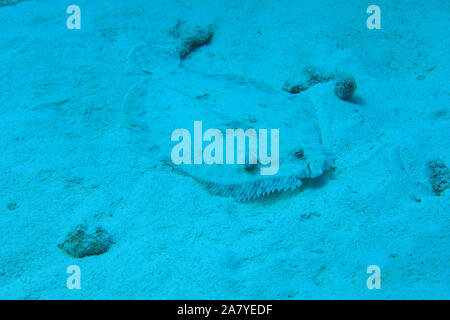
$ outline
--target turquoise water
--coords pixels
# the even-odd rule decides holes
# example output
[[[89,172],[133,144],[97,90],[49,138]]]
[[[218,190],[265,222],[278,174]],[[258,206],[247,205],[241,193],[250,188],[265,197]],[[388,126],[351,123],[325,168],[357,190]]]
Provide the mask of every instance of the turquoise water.
[[[375,8],[358,1],[195,1],[64,1],[60,0],[0,1],[0,75],[0,140],[2,152],[0,159],[0,299],[449,299],[449,141],[449,4],[442,1],[377,2]],[[238,140],[227,149],[228,130],[251,130],[240,154]],[[194,121],[202,121],[202,131],[196,131]],[[237,164],[240,155],[244,155],[244,164]]]

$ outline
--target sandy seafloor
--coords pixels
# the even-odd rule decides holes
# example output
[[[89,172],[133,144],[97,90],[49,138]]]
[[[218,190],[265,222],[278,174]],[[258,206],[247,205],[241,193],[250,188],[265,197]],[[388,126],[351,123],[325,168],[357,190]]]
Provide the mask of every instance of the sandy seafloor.
[[[0,299],[446,299],[450,298],[449,247],[450,190],[436,196],[430,185],[426,162],[439,158],[450,166],[449,55],[449,2],[437,0],[421,1],[398,1],[256,0],[73,1],[37,0],[0,7],[0,147]],[[131,130],[123,101],[132,86],[148,75],[126,59],[133,48],[141,44],[174,42],[170,32],[180,19],[195,24],[214,24],[215,34],[212,43],[199,49],[186,59],[183,66],[213,74],[235,74],[260,81],[280,91],[285,80],[310,65],[330,70],[342,69],[356,77],[359,86],[352,101],[342,101],[334,95],[332,82],[318,84],[304,92],[315,104],[325,147],[334,155],[336,169],[322,183],[244,203],[211,195],[191,179],[175,174],[159,163],[149,142]],[[75,259],[56,246],[70,229],[83,222],[104,227],[112,234],[116,242],[105,254]],[[66,29],[66,7],[76,3],[82,12],[82,30]],[[81,290],[66,289],[66,267],[77,264],[82,271]],[[368,30],[366,8],[371,4],[380,5],[382,30]],[[381,290],[368,290],[366,267],[377,264],[381,269]],[[164,69],[165,59],[157,62]]]

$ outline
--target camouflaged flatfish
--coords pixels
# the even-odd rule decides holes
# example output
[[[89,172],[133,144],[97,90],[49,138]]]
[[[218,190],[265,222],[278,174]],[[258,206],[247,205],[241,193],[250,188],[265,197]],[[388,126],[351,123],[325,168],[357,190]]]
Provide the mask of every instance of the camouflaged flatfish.
[[[285,92],[276,90],[262,83],[245,79],[236,75],[213,75],[187,69],[180,65],[175,52],[163,46],[146,45],[135,49],[128,58],[148,74],[145,80],[135,85],[129,92],[125,108],[139,110],[139,112],[129,112],[136,118],[129,120],[145,124],[148,143],[158,146],[159,158],[175,172],[193,179],[213,195],[235,198],[240,201],[254,199],[275,192],[295,189],[301,186],[303,180],[317,178],[329,169],[329,162],[321,142],[321,135],[314,107],[304,95],[291,95]],[[246,150],[246,164],[173,164],[171,157],[172,148],[178,143],[170,140],[174,130],[182,128],[190,131],[192,140],[194,139],[194,121],[201,121],[203,132],[212,128],[220,130],[223,134],[223,140],[227,138],[226,129],[254,129],[279,130],[279,171],[273,175],[261,175],[261,164],[249,165],[249,149]],[[203,142],[203,150],[210,142]],[[223,152],[226,152],[224,140]]]

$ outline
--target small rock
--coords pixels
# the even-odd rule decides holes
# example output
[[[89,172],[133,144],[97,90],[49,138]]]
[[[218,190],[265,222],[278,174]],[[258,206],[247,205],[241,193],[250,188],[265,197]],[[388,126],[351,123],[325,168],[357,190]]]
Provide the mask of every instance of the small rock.
[[[98,255],[102,254],[108,251],[114,242],[110,234],[102,227],[98,226],[92,230],[89,230],[88,225],[85,223],[75,227],[72,231],[69,232],[64,239],[58,246],[58,247],[66,252],[70,255],[76,258],[82,258],[87,256]]]
[[[429,162],[428,166],[430,174],[429,180],[433,190],[436,195],[439,196],[447,189],[449,188],[450,184],[450,173],[448,168],[442,160],[436,159]]]
[[[210,43],[214,35],[214,30],[213,32],[212,26],[208,26],[204,28],[198,27],[194,30],[183,36],[180,44],[178,48],[178,52],[180,60],[184,60],[188,56],[194,51],[200,47],[206,45]]]
[[[258,163],[254,164],[249,163],[245,163],[245,167],[244,165],[245,172],[246,171],[250,173],[255,173],[259,167]]]
[[[15,210],[20,207],[19,206],[17,203],[13,202],[14,203],[9,203],[7,207],[8,209],[12,211],[13,210]]]
[[[350,100],[353,95],[357,87],[356,81],[354,77],[348,74],[341,74],[336,77],[335,92],[335,93],[340,99],[345,100]]]
[[[308,85],[302,82],[296,83],[297,84],[292,84],[289,82],[287,80],[282,88],[282,90],[292,94],[297,94],[307,90],[309,87]]]

